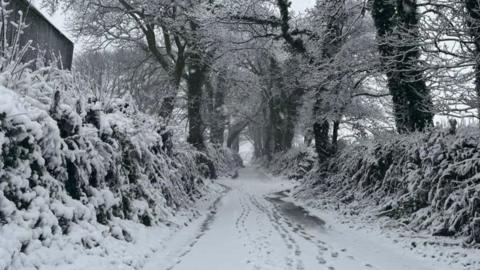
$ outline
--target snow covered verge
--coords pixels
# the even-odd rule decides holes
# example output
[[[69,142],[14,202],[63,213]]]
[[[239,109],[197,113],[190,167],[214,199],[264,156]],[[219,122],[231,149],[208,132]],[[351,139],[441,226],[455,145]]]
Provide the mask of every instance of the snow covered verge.
[[[83,254],[97,253],[107,257],[112,248],[104,245],[120,246],[135,242],[139,231],[158,229],[178,223],[182,226],[194,217],[193,205],[208,192],[212,201],[219,188],[208,179],[226,174],[240,166],[241,161],[232,151],[212,147],[204,154],[173,141],[169,129],[159,124],[158,119],[137,111],[131,100],[110,98],[102,100],[94,95],[96,89],[88,89],[89,84],[76,78],[69,72],[47,67],[32,72],[24,65],[1,57],[0,69],[0,269],[33,269],[50,264],[59,265],[66,263]]]
[[[295,197],[317,208],[328,208],[352,217],[358,216],[368,223],[378,221],[390,228],[393,223],[397,227],[425,238],[425,242],[441,245],[452,245],[468,247],[478,247],[480,242],[480,180],[478,172],[480,165],[480,133],[474,129],[461,129],[455,135],[446,130],[437,129],[429,132],[406,135],[387,134],[379,137],[374,141],[365,141],[349,145],[339,151],[337,155],[321,166],[316,164],[302,177],[297,175],[298,169],[291,170],[296,166],[287,166],[288,162],[276,159],[269,167],[274,174],[295,175],[296,179],[303,178],[294,192]],[[312,152],[301,150],[293,150],[281,159],[291,156],[290,163],[299,164],[309,163],[315,156]]]
[[[356,212],[351,210],[348,205],[337,204],[320,199],[303,199],[291,197],[286,200],[306,209],[309,215],[317,217],[323,220],[329,233],[322,235],[322,239],[327,240],[336,250],[347,251],[352,256],[363,259],[366,266],[375,265],[365,269],[437,269],[460,270],[476,270],[480,268],[479,249],[463,247],[461,239],[434,237],[424,232],[415,231],[392,219],[387,217],[380,218],[370,211]],[[409,262],[419,262],[414,267],[408,266]],[[345,269],[358,269],[358,265],[344,268]],[[381,265],[391,265],[385,268]]]

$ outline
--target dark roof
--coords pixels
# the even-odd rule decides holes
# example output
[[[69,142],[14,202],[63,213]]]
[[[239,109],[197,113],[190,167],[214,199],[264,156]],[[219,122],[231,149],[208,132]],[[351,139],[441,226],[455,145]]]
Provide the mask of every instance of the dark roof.
[[[25,3],[25,4],[29,9],[29,11],[31,11],[41,17],[50,24],[55,31],[62,36],[72,44],[74,44],[72,40],[66,36],[63,32],[54,25],[37,7],[28,0],[12,0],[15,1],[20,1]]]

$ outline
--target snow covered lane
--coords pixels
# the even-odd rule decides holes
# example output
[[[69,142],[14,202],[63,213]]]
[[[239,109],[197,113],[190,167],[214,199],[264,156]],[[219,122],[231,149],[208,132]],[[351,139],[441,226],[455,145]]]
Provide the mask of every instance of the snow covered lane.
[[[292,183],[285,181],[273,180],[252,168],[241,170],[240,178],[233,180],[222,180],[222,184],[230,190],[210,211],[203,222],[197,226],[195,233],[191,233],[188,243],[169,256],[168,265],[160,268],[158,264],[150,264],[151,269],[170,270],[247,270],[251,269],[266,270],[331,270],[335,269],[346,270],[376,269],[387,270],[425,270],[442,269],[404,251],[373,242],[364,238],[331,229],[320,218],[308,216],[304,210],[291,204],[282,202],[280,191],[291,188]]]

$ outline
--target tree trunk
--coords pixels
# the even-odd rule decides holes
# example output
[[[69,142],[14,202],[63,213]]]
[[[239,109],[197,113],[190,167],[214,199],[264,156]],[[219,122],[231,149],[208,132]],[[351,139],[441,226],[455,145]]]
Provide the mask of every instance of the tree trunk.
[[[213,78],[210,78],[206,80],[204,88],[204,95],[202,105],[203,114],[203,118],[204,124],[209,127],[208,128],[210,131],[210,141],[212,141],[212,134],[211,132],[214,128],[214,122],[215,114],[214,116],[215,106],[215,92],[213,82],[212,83]]]
[[[242,121],[234,124],[229,127],[227,141],[227,147],[238,152],[238,148],[236,147],[237,141],[239,144],[239,138],[242,131],[247,127],[248,123],[247,121]]]
[[[317,153],[320,164],[330,157],[331,153],[331,145],[329,136],[330,130],[330,126],[329,121],[321,117],[321,111],[320,107],[322,102],[318,96],[316,103],[314,107],[314,115],[315,119],[313,127],[313,134],[315,142],[315,149]]]
[[[280,95],[272,98],[270,104],[270,123],[272,127],[273,145],[273,149],[275,153],[286,151],[292,147],[293,141],[295,133],[295,121],[297,118],[297,107],[293,100],[297,97],[288,96],[283,92],[286,90],[282,89]]]
[[[167,122],[171,119],[175,104],[175,100],[186,65],[185,51],[185,47],[179,43],[177,47],[177,55],[174,66],[171,65],[163,53],[162,54],[157,45],[157,37],[154,25],[148,24],[143,29],[145,36],[148,50],[149,50],[164,70],[171,75],[171,79],[167,95],[163,100],[162,104],[159,110],[159,115]],[[132,10],[132,9],[128,2],[123,0],[119,2],[128,10]]]
[[[305,94],[305,90],[297,85],[294,90],[286,99],[286,104],[285,106],[286,110],[285,117],[286,117],[284,126],[285,130],[284,138],[283,143],[285,149],[287,150],[291,148],[295,137],[295,133],[296,123],[298,119],[299,111],[298,113],[300,107],[302,103],[302,98]]]
[[[274,128],[271,121],[271,108],[270,103],[265,109],[264,107],[263,114],[264,120],[262,121],[266,124],[263,125],[263,147],[264,147],[263,151],[263,155],[266,156],[269,161],[273,158],[272,157],[274,149],[274,145],[273,136]]]
[[[474,42],[474,48],[473,55],[475,63],[474,71],[475,73],[475,89],[477,96],[477,116],[480,120],[480,4],[478,0],[465,0],[465,6],[468,14],[467,21],[467,25]]]
[[[378,45],[381,56],[381,60],[387,76],[389,90],[392,95],[394,114],[397,130],[402,133],[407,132],[412,132],[418,130],[422,131],[433,125],[432,102],[430,92],[426,85],[423,73],[418,66],[420,56],[420,52],[416,41],[418,38],[418,22],[417,5],[416,0],[393,1],[373,0],[372,13],[379,41]]]
[[[164,98],[160,108],[159,111],[159,116],[161,117],[168,122],[169,118],[170,120],[173,115],[173,112],[175,104],[175,97],[171,96]]]
[[[283,131],[284,133],[282,117],[281,106],[280,100],[276,97],[272,97],[268,103],[269,107],[269,113],[268,111],[269,118],[269,122],[268,129],[270,129],[270,133],[271,141],[272,146],[269,152],[272,153],[277,153],[283,151]]]
[[[253,142],[254,152],[253,154],[254,158],[261,158],[263,155],[262,150],[263,152],[263,137],[262,130],[259,124],[255,123],[251,123],[248,128],[249,134],[250,137]]]
[[[298,110],[300,104],[300,100],[304,93],[303,89],[297,87],[291,93],[284,80],[283,72],[276,59],[272,58],[270,60],[270,88],[270,99],[268,100],[269,110],[269,121],[272,127],[272,134],[273,152],[276,153],[286,151],[292,147],[295,132],[295,122],[297,118]]]
[[[313,136],[315,140],[315,148],[318,155],[319,162],[322,163],[332,155],[332,144],[329,137],[330,129],[330,124],[328,119],[324,116],[325,112],[321,110],[324,102],[322,95],[330,90],[325,87],[320,87],[315,94],[315,102],[313,110],[314,125],[313,126]],[[323,41],[322,56],[324,61],[328,61],[337,54],[342,42],[342,18],[335,14],[339,11],[340,8],[344,8],[344,0],[330,0],[325,3],[324,8],[328,10],[332,13],[328,20],[326,27],[325,36]]]
[[[328,121],[326,120],[322,120],[324,121],[319,121],[314,124],[315,144],[315,148],[318,155],[318,158],[320,162],[322,162],[329,158],[331,154],[329,138],[330,125]]]
[[[295,124],[296,116],[294,119],[293,117],[289,115],[286,120],[284,127],[285,128],[283,136],[283,142],[282,140],[283,149],[286,150],[292,148],[293,142],[295,135]]]
[[[334,120],[333,127],[332,144],[332,145],[336,150],[338,143],[339,132],[340,124],[340,120],[336,120],[335,122]]]
[[[203,136],[204,126],[203,128],[202,111],[202,90],[205,83],[207,70],[201,63],[201,58],[198,55],[192,56],[192,62],[189,69],[189,73],[187,79],[187,101],[188,105],[187,112],[189,124],[189,132],[187,142],[191,144],[196,148],[201,151],[206,149]]]
[[[217,86],[214,91],[214,101],[211,129],[211,143],[218,145],[223,146],[224,142],[224,137],[226,120],[226,116],[224,111],[225,99],[225,93],[227,85],[226,80],[227,73],[226,70],[222,70],[218,75],[218,79]]]
[[[313,137],[313,127],[307,127],[304,133],[304,144],[309,147],[312,145]]]
[[[168,90],[168,95],[164,98],[159,111],[159,115],[167,122],[173,117],[173,111],[175,107],[175,102],[178,91],[184,71],[186,63],[185,62],[185,58],[183,50],[179,50],[174,70],[172,75],[173,79],[170,86],[171,89]]]

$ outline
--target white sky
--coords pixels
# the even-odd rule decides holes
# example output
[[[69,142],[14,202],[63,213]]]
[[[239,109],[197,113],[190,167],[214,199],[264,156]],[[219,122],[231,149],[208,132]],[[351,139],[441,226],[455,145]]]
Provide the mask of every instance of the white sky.
[[[303,12],[305,9],[313,7],[316,1],[317,0],[291,0],[292,2],[292,7],[295,11],[299,12]]]

